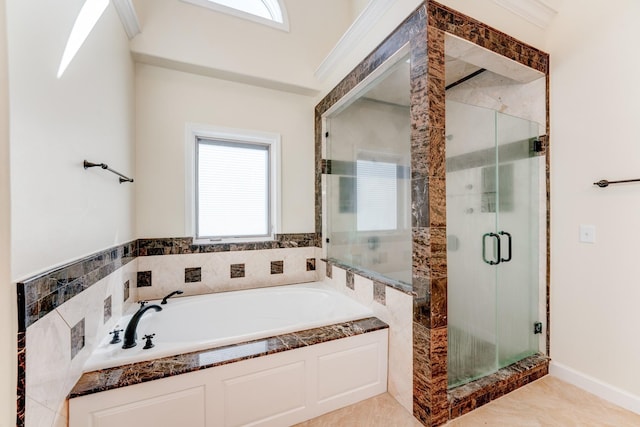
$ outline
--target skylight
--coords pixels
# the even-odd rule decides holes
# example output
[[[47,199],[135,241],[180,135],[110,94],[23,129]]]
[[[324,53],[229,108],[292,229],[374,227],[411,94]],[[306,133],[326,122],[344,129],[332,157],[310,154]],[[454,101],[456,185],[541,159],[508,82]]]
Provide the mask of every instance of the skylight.
[[[286,16],[286,12],[280,0],[183,0],[183,1],[215,10],[232,15],[279,28],[288,31],[288,24]]]
[[[61,77],[72,60],[108,6],[110,0],[86,0],[80,11],[78,16],[75,22],[66,45],[58,71],[57,76],[59,79]]]

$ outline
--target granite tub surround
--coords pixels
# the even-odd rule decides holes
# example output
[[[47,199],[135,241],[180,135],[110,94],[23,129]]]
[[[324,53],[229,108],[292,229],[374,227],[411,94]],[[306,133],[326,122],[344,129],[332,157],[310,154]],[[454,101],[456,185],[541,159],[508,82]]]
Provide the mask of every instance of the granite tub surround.
[[[362,276],[355,270],[350,271],[322,260],[321,262],[332,268],[332,278],[325,277],[324,282],[333,288],[373,310],[376,317],[385,322],[389,327],[389,341],[388,392],[405,408],[411,412],[413,408],[412,397],[413,393],[412,326],[412,317],[413,295],[389,286],[385,286],[385,305],[375,299],[374,290],[374,281],[369,278]],[[347,273],[353,274],[353,289],[347,285]]]
[[[58,306],[26,329],[26,342],[29,346],[25,350],[27,372],[25,376],[25,399],[26,411],[23,425],[30,426],[47,425],[57,427],[66,426],[68,418],[66,400],[67,395],[82,373],[82,367],[97,344],[96,336],[102,336],[115,327],[116,320],[133,300],[124,301],[124,282],[135,283],[137,266],[135,260],[121,267],[71,299]],[[110,300],[111,317],[105,317],[105,301]]]
[[[226,346],[194,352],[85,373],[79,380],[69,394],[69,398],[73,398],[104,391],[209,368],[326,342],[376,331],[388,328],[388,325],[379,319],[372,317],[359,320],[332,325]]]
[[[264,287],[316,281],[318,277],[318,271],[308,269],[309,259],[317,259],[319,248],[313,247],[298,247],[296,248],[268,249],[254,250],[146,256],[142,256],[137,259],[139,271],[150,271],[152,275],[151,287],[138,287],[138,298],[146,300],[158,299],[175,290],[184,290],[184,296]],[[199,280],[192,280],[195,276]]]
[[[252,251],[257,250],[311,247],[320,246],[320,236],[316,233],[294,233],[292,234],[277,234],[273,241],[258,242],[234,243],[193,244],[193,237],[159,238],[146,238],[137,240],[138,255],[142,257],[144,256],[165,255],[188,254],[198,254],[216,252]]]

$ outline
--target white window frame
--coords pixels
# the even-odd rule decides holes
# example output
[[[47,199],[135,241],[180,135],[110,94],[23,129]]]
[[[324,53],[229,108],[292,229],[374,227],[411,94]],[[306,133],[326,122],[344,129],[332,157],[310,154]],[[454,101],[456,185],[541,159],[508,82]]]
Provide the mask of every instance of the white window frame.
[[[186,127],[185,146],[185,232],[187,236],[192,236],[194,244],[231,243],[239,243],[269,241],[273,241],[281,228],[281,134],[250,130],[222,127],[210,125],[193,123],[187,123]],[[244,236],[215,239],[204,238],[199,240],[196,235],[196,179],[197,174],[196,165],[197,144],[199,138],[241,143],[268,145],[270,150],[269,179],[269,196],[270,233],[266,236],[256,237]]]
[[[182,0],[183,2],[188,3],[233,16],[248,20],[275,28],[289,33],[289,23],[286,9],[282,0],[273,0],[278,3],[282,17],[282,22],[280,22],[265,18],[240,10],[229,7],[207,0]]]

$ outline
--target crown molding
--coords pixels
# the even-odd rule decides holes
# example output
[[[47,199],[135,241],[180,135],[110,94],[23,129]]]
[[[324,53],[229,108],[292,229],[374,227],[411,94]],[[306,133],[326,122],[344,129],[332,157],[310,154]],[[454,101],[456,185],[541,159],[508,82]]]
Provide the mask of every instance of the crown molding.
[[[133,39],[137,34],[141,33],[140,25],[138,19],[132,0],[111,0],[117,12],[126,33],[129,39]]]
[[[393,4],[395,0],[371,0],[338,42],[332,50],[322,62],[313,75],[318,79],[322,80],[334,66],[344,59],[357,44]]]
[[[492,0],[498,5],[521,17],[539,27],[545,30],[549,25],[558,12],[558,10],[551,6],[547,0]]]

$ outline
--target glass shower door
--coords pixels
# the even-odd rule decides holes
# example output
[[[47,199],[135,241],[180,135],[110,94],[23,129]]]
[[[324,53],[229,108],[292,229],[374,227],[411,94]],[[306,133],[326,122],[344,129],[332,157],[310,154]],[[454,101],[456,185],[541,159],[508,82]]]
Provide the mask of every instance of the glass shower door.
[[[537,320],[539,299],[538,291],[539,283],[539,222],[541,215],[539,181],[541,158],[532,151],[532,141],[538,138],[538,124],[519,118],[496,112],[496,134],[498,150],[498,200],[497,229],[502,240],[502,259],[508,261],[500,263],[496,269],[497,276],[496,303],[498,354],[498,369],[537,352],[538,348],[538,341],[533,328]]]
[[[539,190],[540,158],[531,150],[538,133],[538,124],[483,108],[447,100],[447,211],[449,344],[448,361],[449,386],[453,387],[487,375],[537,351],[537,339],[533,330],[538,304],[540,194]]]
[[[496,319],[496,287],[497,275],[496,266],[489,265],[483,260],[487,257],[494,259],[497,254],[493,252],[491,237],[482,237],[487,233],[494,232],[497,227],[497,213],[495,209],[496,192],[490,188],[495,181],[496,146],[495,129],[495,113],[491,110],[455,102],[446,101],[447,126],[446,131],[447,172],[446,177],[448,285],[448,364],[449,386],[455,386],[482,377],[495,371],[497,354]]]

